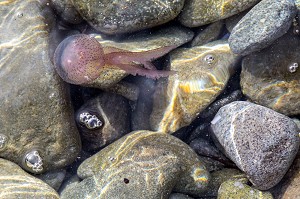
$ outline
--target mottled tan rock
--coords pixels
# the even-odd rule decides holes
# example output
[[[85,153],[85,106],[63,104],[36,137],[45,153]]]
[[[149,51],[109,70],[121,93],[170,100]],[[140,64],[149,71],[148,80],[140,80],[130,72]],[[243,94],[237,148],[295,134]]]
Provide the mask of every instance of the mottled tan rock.
[[[256,103],[270,108],[286,115],[295,115],[300,113],[300,81],[299,77],[300,73],[300,58],[299,54],[300,50],[300,42],[299,37],[289,32],[289,33],[278,39],[269,47],[259,52],[254,53],[244,58],[242,63],[241,82],[242,92],[252,101]]]
[[[23,199],[41,198],[50,199],[59,199],[59,197],[55,190],[41,180],[30,175],[24,171],[16,164],[7,160],[0,158],[0,199],[14,199],[18,198]]]
[[[134,52],[140,52],[147,51],[155,49],[172,45],[179,46],[190,41],[194,35],[190,30],[181,27],[173,26],[169,26],[155,31],[150,32],[133,34],[128,38],[124,39],[124,38],[117,41],[111,40],[108,39],[99,34],[94,34],[96,38],[103,47],[111,47],[129,51]],[[110,87],[116,84],[128,75],[125,71],[118,68],[114,68],[107,66],[102,68],[99,77],[93,82],[85,86],[91,87],[95,87],[103,89]]]
[[[86,21],[97,30],[109,34],[113,34],[126,33],[144,29],[153,27],[167,22],[175,18],[180,12],[184,4],[184,0],[153,0],[149,1],[133,0],[89,0],[88,3],[84,0],[72,0],[75,7]]]
[[[116,198],[121,199],[129,198],[150,199],[156,199],[158,198],[167,199],[172,191],[189,194],[197,196],[206,190],[209,179],[209,175],[202,162],[193,150],[180,140],[171,135],[148,131],[135,131],[123,137],[105,148],[96,154],[84,161],[80,166],[77,173],[83,180],[79,183],[71,184],[61,195],[61,199],[72,198],[103,198],[112,199]]]
[[[273,197],[271,193],[258,190],[247,185],[248,180],[246,178],[242,178],[240,179],[234,179],[228,180],[221,184],[221,185],[218,192],[218,199],[267,199],[273,199]]]
[[[0,149],[0,156],[17,163],[30,172],[39,173],[52,169],[63,167],[74,161],[81,147],[80,140],[73,118],[73,113],[70,101],[68,87],[60,78],[56,73],[49,57],[48,34],[48,28],[52,26],[53,22],[53,15],[47,10],[49,6],[43,4],[37,0],[16,0],[14,1],[1,1],[0,6],[0,90],[0,135],[6,137],[5,147]],[[42,13],[48,13],[47,20],[42,16]]]
[[[150,120],[152,130],[168,133],[172,133],[176,131],[180,128],[189,125],[201,111],[205,109],[209,104],[215,100],[225,87],[228,80],[233,72],[239,57],[232,53],[227,42],[219,40],[202,46],[198,46],[188,49],[186,48],[178,49],[170,53],[170,70],[176,71],[176,74],[168,77],[159,79],[157,87],[154,94],[153,109]]]
[[[179,21],[184,25],[188,27],[195,27],[200,26],[224,19],[231,16],[243,11],[259,2],[259,0],[203,0],[188,0],[185,4],[184,8],[179,17]]]

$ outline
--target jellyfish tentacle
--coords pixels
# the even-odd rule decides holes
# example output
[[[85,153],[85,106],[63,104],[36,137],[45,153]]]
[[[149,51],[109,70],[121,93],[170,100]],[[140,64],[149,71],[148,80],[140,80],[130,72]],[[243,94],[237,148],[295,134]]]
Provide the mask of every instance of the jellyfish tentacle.
[[[140,65],[128,64],[120,64],[116,66],[123,70],[124,70],[128,73],[135,76],[135,75],[139,75],[149,77],[147,78],[157,79],[161,77],[166,77],[172,74],[174,74],[174,71],[156,70],[149,70],[139,66]]]

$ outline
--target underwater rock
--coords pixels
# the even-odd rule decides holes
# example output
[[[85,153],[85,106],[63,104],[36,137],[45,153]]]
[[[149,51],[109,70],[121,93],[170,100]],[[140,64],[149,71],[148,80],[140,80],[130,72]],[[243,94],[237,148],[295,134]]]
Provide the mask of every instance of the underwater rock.
[[[80,183],[73,184],[64,191],[61,196],[62,199],[71,198],[105,198],[110,199],[117,198],[121,199],[125,198],[156,199],[158,198],[167,199],[172,191],[197,196],[206,190],[209,179],[209,174],[204,165],[195,152],[191,149],[185,143],[171,135],[148,131],[135,131],[121,138],[86,160],[81,164],[77,172],[78,176],[83,179]]]
[[[233,29],[230,36],[228,41],[231,48],[233,52],[238,54],[245,55],[249,54],[252,52],[260,50],[270,45],[275,40],[283,35],[287,32],[291,25],[292,21],[296,14],[296,7],[293,0],[262,0],[249,11],[238,23]]]
[[[139,90],[140,90],[138,98],[134,105],[132,106],[131,119],[131,128],[133,131],[138,130],[150,130],[150,120],[149,122],[150,115],[152,111],[152,99],[153,98],[149,97],[153,95],[155,89],[156,81],[152,79],[142,77],[136,78],[135,79],[134,83],[139,86]]]
[[[214,145],[214,144],[202,138],[195,138],[197,139],[193,139],[189,145],[196,153],[200,156],[208,157],[214,160],[216,160],[224,164],[229,164],[232,162],[224,156]]]
[[[169,198],[167,199],[193,199],[193,198],[188,196],[188,195],[177,193],[171,193]]]
[[[185,2],[183,10],[179,16],[179,20],[184,26],[191,27],[196,27],[212,23],[213,22],[221,20],[236,14],[245,10],[256,4],[259,0],[216,0],[210,1],[212,0],[189,0]]]
[[[103,147],[111,143],[126,134],[130,132],[129,109],[129,105],[125,98],[117,94],[111,93],[102,92],[96,97],[88,101],[76,112],[75,116],[75,120],[83,141],[83,148],[87,150],[95,150]]]
[[[151,126],[152,130],[168,133],[172,133],[185,126],[189,125],[197,116],[201,112],[211,103],[215,100],[218,95],[223,91],[229,78],[234,72],[236,64],[240,57],[232,53],[227,42],[220,40],[208,44],[187,49],[188,48],[177,49],[170,53],[170,70],[176,71],[176,74],[168,77],[159,79],[154,95],[153,108],[150,119]]]
[[[218,39],[219,36],[222,32],[224,26],[224,22],[221,20],[208,25],[206,28],[200,27],[199,27],[195,36],[191,42],[191,47],[198,46],[200,46]]]
[[[73,4],[85,20],[93,27],[97,30],[104,33],[108,34],[112,34],[127,33],[149,28],[163,24],[173,19],[178,15],[182,8],[185,0],[159,0],[151,1],[129,0],[125,1],[121,0],[90,0],[87,4],[86,0],[73,0]]]
[[[24,171],[16,164],[7,160],[0,158],[0,177],[1,175],[0,184],[0,199],[17,198],[36,198],[37,196],[40,198],[59,199],[59,197],[55,190],[41,180],[30,175]]]
[[[236,180],[246,176],[239,170],[230,168],[223,168],[223,169],[211,172],[211,179],[208,186],[209,187],[206,192],[202,195],[202,198],[210,198],[217,197],[218,195],[218,191],[222,183],[228,180]]]
[[[58,191],[61,185],[65,178],[66,174],[66,170],[52,170],[54,171],[49,171],[43,174],[35,176],[40,179],[46,183],[54,189],[54,190]]]
[[[220,109],[211,123],[211,128],[216,139],[216,143],[222,148],[224,153],[243,171],[254,186],[261,190],[266,190],[276,185],[282,178],[289,168],[293,161],[299,148],[299,130],[296,124],[288,117],[265,107],[248,102],[242,101],[236,101],[224,106]]]
[[[269,47],[259,52],[257,52],[245,57],[242,62],[241,83],[242,91],[250,100],[256,103],[267,107],[286,115],[293,115],[300,114],[300,69],[298,66],[300,63],[300,58],[299,54],[300,50],[300,43],[299,36],[293,35],[291,31],[290,32],[277,40]]]
[[[72,3],[72,0],[51,0],[51,4],[53,7],[56,13],[65,21],[72,24],[78,24],[82,22],[83,20],[83,19],[80,14],[79,14],[75,8]]]
[[[281,196],[282,199],[297,199],[299,198],[300,184],[300,153],[299,151],[298,155],[295,160],[289,171],[287,176],[285,176],[285,178],[287,177],[288,179],[288,181],[285,190],[282,190],[283,192]],[[285,187],[284,185],[283,187]]]
[[[41,173],[46,171],[64,167],[74,161],[81,148],[80,138],[73,117],[73,111],[71,106],[68,86],[59,78],[49,57],[49,48],[48,44],[49,36],[48,29],[53,23],[54,18],[48,10],[48,4],[44,5],[38,0],[32,0],[26,1],[18,0],[16,1],[5,1],[0,4],[0,88],[0,134],[5,136],[6,140],[5,147],[0,148],[0,156],[19,164],[24,169],[33,173]],[[49,15],[44,18],[42,13],[46,13]]]
[[[231,179],[224,182],[221,185],[218,192],[218,199],[227,199],[231,198],[238,199],[273,199],[272,193],[268,192],[264,192],[251,187],[247,184],[248,180],[246,178],[242,178],[240,179]]]

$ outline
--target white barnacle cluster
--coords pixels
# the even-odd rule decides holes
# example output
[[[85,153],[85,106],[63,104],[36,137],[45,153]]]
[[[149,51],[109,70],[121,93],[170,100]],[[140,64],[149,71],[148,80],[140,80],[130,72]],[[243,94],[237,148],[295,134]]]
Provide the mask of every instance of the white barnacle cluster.
[[[8,140],[6,136],[2,134],[0,134],[0,150],[4,148],[5,148],[7,141]]]
[[[36,150],[34,150],[26,154],[24,161],[25,161],[25,166],[26,164],[27,168],[36,173],[38,173],[42,172],[44,168],[43,167],[43,162],[41,157],[38,151]]]
[[[92,130],[100,128],[103,124],[101,120],[95,115],[93,115],[87,112],[84,112],[80,114],[79,119],[81,124],[85,125],[85,127]]]
[[[290,64],[288,67],[288,71],[291,73],[295,73],[296,72],[298,67],[298,63],[295,62],[295,63]]]

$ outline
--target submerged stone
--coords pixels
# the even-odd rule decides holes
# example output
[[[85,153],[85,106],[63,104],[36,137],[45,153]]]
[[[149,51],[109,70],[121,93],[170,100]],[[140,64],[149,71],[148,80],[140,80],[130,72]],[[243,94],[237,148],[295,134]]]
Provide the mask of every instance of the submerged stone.
[[[156,26],[167,22],[173,19],[178,15],[182,8],[185,0],[158,0],[152,1],[130,0],[125,1],[123,0],[89,0],[88,3],[84,0],[77,0],[73,2],[74,6],[88,23],[97,30],[107,34],[113,34],[126,33],[144,29]]]
[[[262,49],[270,45],[274,41],[278,38],[285,34],[291,26],[292,20],[296,14],[296,8],[295,4],[293,0],[262,0],[249,11],[238,23],[233,29],[229,38],[229,44],[231,49],[235,53],[243,55],[247,55],[251,53]]]
[[[209,179],[209,174],[204,165],[195,152],[187,145],[180,140],[171,135],[148,131],[135,131],[123,137],[105,148],[82,163],[79,168],[77,174],[83,181],[70,186],[61,195],[61,199],[72,198],[103,198],[112,199],[117,198],[121,199],[126,198],[155,199],[160,198],[167,199],[172,191],[198,196],[206,190]]]
[[[211,103],[215,100],[218,95],[223,91],[229,78],[234,72],[236,64],[240,57],[232,53],[227,42],[220,40],[201,46],[197,46],[189,49],[185,48],[174,50],[170,55],[170,70],[176,71],[176,74],[168,77],[159,79],[156,90],[154,94],[153,109],[150,120],[152,130],[168,133],[172,133],[185,126],[189,125],[197,116],[201,112]]]
[[[221,0],[187,0],[184,7],[179,17],[179,21],[184,25],[188,27],[195,27],[205,25],[229,17],[245,10],[256,4],[260,0],[225,0],[227,1]]]
[[[251,187],[247,185],[247,181],[249,181],[245,178],[240,178],[242,179],[231,179],[226,181],[222,183],[218,191],[218,199],[227,199],[231,198],[238,199],[273,199],[272,193],[268,192],[264,192]]]
[[[0,182],[0,199],[17,198],[36,198],[37,196],[40,198],[55,199],[59,199],[59,197],[55,190],[41,180],[30,175],[24,171],[16,164],[7,160],[0,158],[0,177],[1,175]]]
[[[222,148],[224,153],[245,173],[252,184],[260,190],[266,190],[276,185],[283,177],[291,165],[299,148],[300,139],[299,138],[299,130],[296,124],[288,117],[265,107],[248,102],[242,101],[236,101],[224,106],[220,109],[211,123],[211,126],[216,143]]]
[[[73,114],[68,89],[68,85],[65,84],[56,73],[49,57],[49,50],[48,41],[49,37],[48,28],[52,26],[54,18],[49,11],[47,6],[36,0],[29,0],[27,1],[17,0],[15,1],[5,1],[0,4],[0,89],[0,134],[6,136],[5,147],[0,148],[0,156],[19,164],[25,169],[30,172],[37,173],[41,173],[46,171],[64,167],[74,161],[81,148],[80,139],[73,118]],[[47,13],[49,14],[45,19],[42,13]]]
[[[277,40],[269,47],[259,52],[257,52],[245,57],[242,62],[241,83],[242,91],[250,100],[256,103],[267,107],[286,115],[295,115],[300,114],[300,69],[299,65],[300,63],[300,58],[299,54],[300,50],[300,41],[298,35],[293,35],[291,31],[290,32]]]

